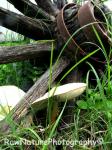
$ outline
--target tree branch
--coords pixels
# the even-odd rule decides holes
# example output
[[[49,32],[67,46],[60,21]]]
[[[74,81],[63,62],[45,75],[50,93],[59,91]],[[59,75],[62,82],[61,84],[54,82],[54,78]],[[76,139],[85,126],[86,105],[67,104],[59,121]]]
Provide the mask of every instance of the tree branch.
[[[26,45],[20,46],[9,46],[11,47],[4,46],[0,47],[0,64],[8,63],[16,61],[19,61],[28,59],[35,58],[35,57],[40,59],[41,57],[41,59],[46,56],[49,55],[50,55],[51,45],[50,41],[49,43],[33,44]]]
[[[28,110],[31,106],[31,103],[35,101],[38,98],[44,95],[45,93],[48,88],[50,79],[49,80],[50,73],[51,71],[49,70],[45,72],[40,78],[26,94],[23,99],[19,102],[11,112],[10,114],[12,119],[17,123],[19,123],[22,117],[26,114]],[[52,82],[54,82],[54,81],[58,76],[70,63],[70,61],[65,57],[61,57],[58,62],[58,63],[53,65],[52,68]],[[5,121],[4,119],[1,123],[0,121],[0,131],[6,132],[10,130],[10,127]]]
[[[5,9],[0,7],[0,25],[9,29],[16,32],[21,34],[32,39],[37,40],[51,39],[52,38],[51,29],[52,29],[51,26],[46,23],[45,23],[40,20],[32,19],[28,17],[21,15],[18,14]]]
[[[38,5],[39,6],[48,13],[54,16],[56,16],[59,11],[56,7],[52,2],[51,0],[35,0]]]
[[[43,19],[42,18],[46,19],[50,20],[48,19],[53,20],[54,20],[53,16],[51,16],[43,10],[28,0],[6,0],[10,3],[17,9],[25,15],[33,18]]]

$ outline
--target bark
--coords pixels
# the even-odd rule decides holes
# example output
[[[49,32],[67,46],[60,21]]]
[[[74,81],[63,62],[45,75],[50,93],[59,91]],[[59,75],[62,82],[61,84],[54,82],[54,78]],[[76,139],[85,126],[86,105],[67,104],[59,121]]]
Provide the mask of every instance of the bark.
[[[59,11],[56,7],[51,1],[52,0],[35,0],[39,7],[46,11],[48,13],[54,16],[56,16]]]
[[[31,2],[32,1],[26,0],[18,0],[20,1],[16,0],[6,0],[10,3],[17,9],[25,15],[33,18],[43,19],[41,18],[47,19],[51,19],[52,21],[53,17],[51,16],[43,10]]]
[[[45,72],[40,78],[27,93],[24,97],[15,107],[11,112],[10,114],[12,119],[15,121],[13,122],[19,123],[22,117],[26,114],[28,109],[30,108],[30,104],[36,100],[38,98],[44,95],[46,91],[48,88],[50,79],[49,78],[50,74],[50,70],[49,70]],[[52,82],[54,82],[54,81],[58,76],[70,63],[70,61],[65,57],[61,57],[58,62],[58,63],[53,65],[52,70]],[[6,132],[10,130],[10,125],[8,125],[5,121],[4,119],[0,124],[0,129],[2,132]]]
[[[12,62],[24,60],[34,58],[36,57],[37,60],[38,58],[41,59],[47,55],[50,55],[51,45],[50,41],[49,43],[33,44],[26,45],[20,46],[11,46],[9,47],[5,46],[1,46],[0,49],[0,64],[3,64]]]
[[[53,0],[55,4],[56,4],[58,9],[62,9],[64,5],[68,3],[68,1],[66,0]]]
[[[5,27],[11,30],[21,34],[32,39],[37,40],[51,39],[52,37],[51,30],[51,26],[50,26],[42,21],[40,20],[32,19],[26,16],[20,15],[13,12],[12,12],[0,7],[0,20],[1,26]]]

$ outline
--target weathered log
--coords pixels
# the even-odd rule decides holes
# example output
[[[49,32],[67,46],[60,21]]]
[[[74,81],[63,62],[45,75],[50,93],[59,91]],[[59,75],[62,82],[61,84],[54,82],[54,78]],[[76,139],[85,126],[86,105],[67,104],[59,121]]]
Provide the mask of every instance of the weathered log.
[[[43,10],[31,2],[32,1],[26,0],[18,0],[20,1],[16,0],[6,0],[10,3],[17,9],[25,15],[30,17],[35,18],[42,19],[43,18],[49,20],[49,19],[52,20],[53,18],[53,16],[51,16]]]
[[[10,63],[13,62],[18,61],[25,60],[33,58],[37,57],[35,58],[38,59],[38,58],[41,59],[45,56],[48,55],[50,56],[51,46],[51,42],[47,43],[44,43],[32,44],[20,46],[9,46],[11,47],[5,46],[1,46],[0,49],[0,64]]]
[[[50,81],[50,73],[51,71],[49,70],[45,72],[40,78],[27,93],[24,97],[14,108],[11,112],[10,114],[12,119],[17,123],[19,123],[22,117],[26,114],[28,109],[32,106],[29,105],[36,100],[38,98],[44,95],[46,91],[48,88]],[[52,79],[51,83],[54,82],[54,81],[58,76],[70,63],[70,61],[65,57],[61,57],[58,62],[53,65],[52,70]],[[5,122],[5,120],[3,120],[0,124],[0,131],[1,131],[5,132],[10,130],[10,125]]]
[[[46,23],[43,22],[43,21],[30,18],[26,16],[20,15],[16,13],[10,11],[0,7],[0,25],[9,29],[16,32],[21,34],[32,39],[37,40],[51,39],[52,37],[52,30],[51,26],[50,26]]]
[[[39,6],[41,8],[44,10],[48,13],[54,16],[56,16],[56,15],[59,11],[56,7],[52,2],[51,0],[35,0],[36,2]]]

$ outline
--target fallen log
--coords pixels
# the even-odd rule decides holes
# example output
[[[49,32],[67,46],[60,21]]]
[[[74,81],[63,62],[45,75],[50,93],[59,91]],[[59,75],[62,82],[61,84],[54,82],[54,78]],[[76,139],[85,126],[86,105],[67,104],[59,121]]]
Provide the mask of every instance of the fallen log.
[[[10,63],[13,62],[18,61],[25,60],[33,58],[39,59],[37,58],[41,59],[45,56],[47,55],[47,56],[49,55],[50,57],[51,49],[51,42],[46,42],[48,43],[41,43],[33,44],[18,46],[1,46],[0,49],[0,64]]]

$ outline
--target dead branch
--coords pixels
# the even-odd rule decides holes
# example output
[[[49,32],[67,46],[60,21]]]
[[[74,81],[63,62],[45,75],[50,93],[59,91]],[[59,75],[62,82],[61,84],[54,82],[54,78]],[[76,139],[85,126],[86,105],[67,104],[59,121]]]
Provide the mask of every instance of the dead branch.
[[[10,11],[0,7],[0,20],[1,26],[5,27],[11,30],[21,34],[32,39],[37,40],[51,39],[52,37],[51,30],[51,26],[50,26],[42,21],[40,20],[33,19],[26,16],[20,15],[16,13]]]
[[[17,9],[25,15],[33,18],[43,19],[41,18],[45,19],[50,20],[48,19],[52,20],[54,18],[51,16],[43,10],[31,2],[32,1],[26,0],[18,0],[20,1],[16,0],[6,0],[10,3]]]
[[[38,58],[41,59],[47,55],[50,55],[51,46],[51,42],[47,43],[44,43],[32,44],[20,46],[9,46],[11,47],[5,46],[1,46],[0,49],[0,64],[8,63],[18,61],[25,60],[33,58],[37,57],[35,58],[38,59]]]

